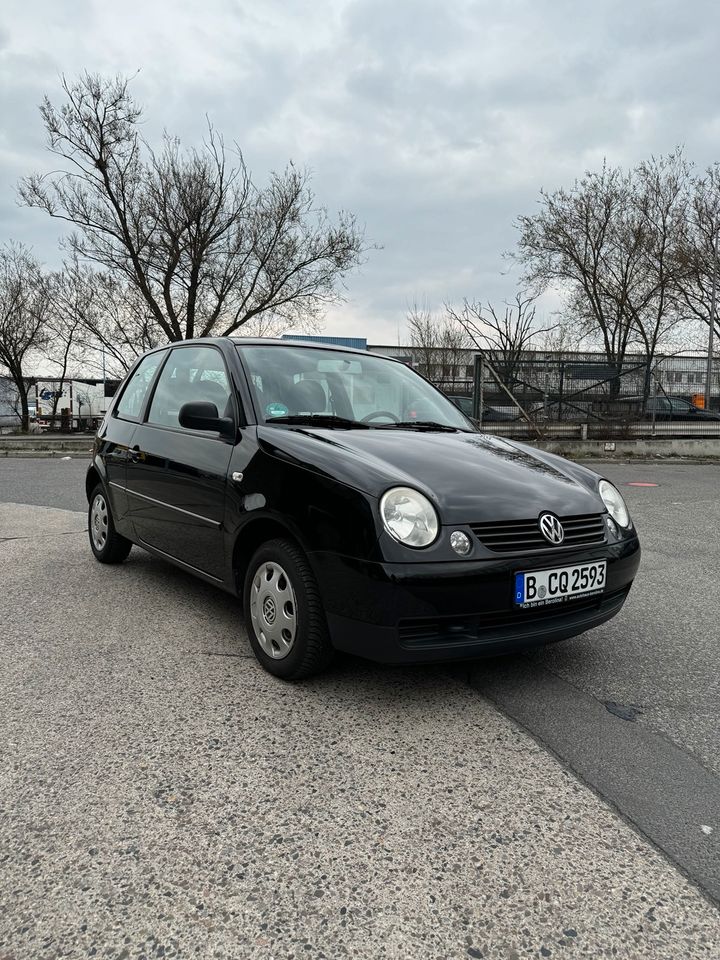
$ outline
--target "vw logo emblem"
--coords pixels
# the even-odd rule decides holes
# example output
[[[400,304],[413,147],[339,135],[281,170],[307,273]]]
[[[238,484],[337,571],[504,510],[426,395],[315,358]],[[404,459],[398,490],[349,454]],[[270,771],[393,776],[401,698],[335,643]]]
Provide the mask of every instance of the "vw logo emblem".
[[[266,596],[263,602],[262,611],[263,609],[263,615],[267,623],[270,625],[275,621],[276,615],[276,606],[274,601],[271,596]]]
[[[547,541],[554,545],[561,545],[565,536],[563,527],[559,519],[553,513],[541,513],[538,520],[538,524],[540,531]]]

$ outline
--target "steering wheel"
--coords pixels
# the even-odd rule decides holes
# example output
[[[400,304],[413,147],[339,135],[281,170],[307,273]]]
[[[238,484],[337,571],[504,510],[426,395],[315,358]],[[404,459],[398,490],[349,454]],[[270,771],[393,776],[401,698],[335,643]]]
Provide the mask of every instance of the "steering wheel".
[[[362,422],[368,423],[381,416],[389,418],[392,422],[397,423],[399,422],[400,418],[390,411],[384,410],[378,410],[368,414],[362,418]]]

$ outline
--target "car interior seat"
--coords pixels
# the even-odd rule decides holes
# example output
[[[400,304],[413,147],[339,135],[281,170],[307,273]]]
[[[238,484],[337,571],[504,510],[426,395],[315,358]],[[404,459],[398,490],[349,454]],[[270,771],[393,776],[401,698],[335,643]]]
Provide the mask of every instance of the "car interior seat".
[[[321,413],[326,411],[327,401],[324,389],[318,381],[312,380],[301,380],[289,386],[288,397],[290,411],[294,414]]]

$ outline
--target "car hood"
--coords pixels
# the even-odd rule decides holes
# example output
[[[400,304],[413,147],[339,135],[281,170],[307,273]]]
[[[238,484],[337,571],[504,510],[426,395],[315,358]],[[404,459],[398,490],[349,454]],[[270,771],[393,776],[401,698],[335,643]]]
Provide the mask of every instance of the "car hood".
[[[479,433],[434,433],[409,430],[336,430],[308,427],[291,429],[264,425],[258,427],[258,441],[266,452],[347,484],[378,498],[391,486],[405,485],[420,489],[438,505],[442,523],[463,523],[484,520],[502,520],[535,517],[544,509],[564,516],[604,511],[605,507],[597,492],[598,476],[588,469],[532,447]]]

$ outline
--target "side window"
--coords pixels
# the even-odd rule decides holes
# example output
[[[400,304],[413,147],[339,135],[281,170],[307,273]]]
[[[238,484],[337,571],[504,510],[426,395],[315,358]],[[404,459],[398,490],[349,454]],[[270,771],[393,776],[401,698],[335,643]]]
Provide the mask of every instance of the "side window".
[[[220,351],[212,347],[201,346],[197,347],[178,347],[173,349],[158,381],[148,416],[148,422],[159,425],[179,427],[179,412],[184,403],[202,401],[213,403],[220,417],[234,415],[230,401],[231,392],[225,367]]]
[[[117,416],[124,417],[139,418],[149,385],[158,367],[165,356],[165,352],[158,352],[145,357],[141,362],[126,384],[115,412]]]

